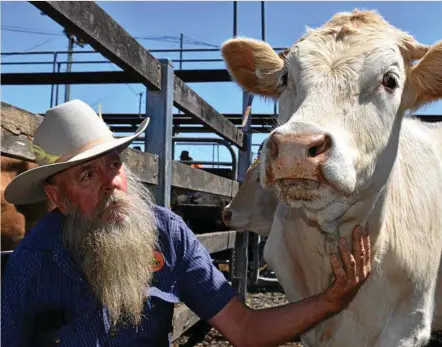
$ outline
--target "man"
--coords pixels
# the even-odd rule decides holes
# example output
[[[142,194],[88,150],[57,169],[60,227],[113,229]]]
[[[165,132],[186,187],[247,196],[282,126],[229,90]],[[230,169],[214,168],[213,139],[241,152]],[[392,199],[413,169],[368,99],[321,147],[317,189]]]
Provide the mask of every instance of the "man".
[[[134,135],[116,140],[106,125],[89,106],[76,99],[48,110],[34,137],[34,149],[39,166],[16,177],[8,186],[4,197],[12,203],[30,203],[48,198],[57,207],[24,237],[9,260],[2,284],[2,346],[149,346],[158,347],[170,345],[174,304],[181,300],[203,319],[213,325],[235,346],[275,346],[291,339],[322,320],[340,311],[350,302],[370,272],[370,246],[368,237],[361,231],[354,233],[355,260],[345,244],[340,246],[344,269],[336,257],[331,260],[337,280],[323,293],[297,303],[258,311],[248,308],[238,298],[222,274],[213,266],[209,254],[179,216],[166,209],[154,205],[150,194],[121,162],[120,153],[147,128],[146,119]]]

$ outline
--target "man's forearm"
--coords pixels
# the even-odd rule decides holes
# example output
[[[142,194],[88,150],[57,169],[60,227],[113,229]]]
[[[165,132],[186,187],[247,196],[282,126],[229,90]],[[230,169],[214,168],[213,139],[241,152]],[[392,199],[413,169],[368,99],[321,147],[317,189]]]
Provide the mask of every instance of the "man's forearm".
[[[298,302],[264,310],[254,310],[250,311],[247,318],[245,327],[247,339],[251,346],[276,346],[282,343],[286,342],[303,333],[318,323],[334,314],[336,310],[326,300],[324,295],[320,294],[303,300]]]

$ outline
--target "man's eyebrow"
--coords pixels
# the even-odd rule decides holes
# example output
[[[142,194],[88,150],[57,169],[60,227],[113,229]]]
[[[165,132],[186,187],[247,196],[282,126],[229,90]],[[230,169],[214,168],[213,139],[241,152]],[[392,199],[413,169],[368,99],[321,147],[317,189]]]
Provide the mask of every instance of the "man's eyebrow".
[[[89,163],[85,163],[87,164],[81,165],[78,169],[77,174],[80,174],[87,170],[91,169],[93,166],[93,164]]]

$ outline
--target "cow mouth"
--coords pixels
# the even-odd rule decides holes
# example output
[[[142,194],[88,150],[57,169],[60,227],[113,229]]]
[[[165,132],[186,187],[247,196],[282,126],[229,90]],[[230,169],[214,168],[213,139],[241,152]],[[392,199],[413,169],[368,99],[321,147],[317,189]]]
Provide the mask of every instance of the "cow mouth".
[[[301,201],[313,201],[319,198],[318,190],[323,184],[321,181],[309,179],[299,178],[289,178],[285,179],[278,179],[276,182],[278,189],[279,194],[282,199],[286,201],[290,200]]]

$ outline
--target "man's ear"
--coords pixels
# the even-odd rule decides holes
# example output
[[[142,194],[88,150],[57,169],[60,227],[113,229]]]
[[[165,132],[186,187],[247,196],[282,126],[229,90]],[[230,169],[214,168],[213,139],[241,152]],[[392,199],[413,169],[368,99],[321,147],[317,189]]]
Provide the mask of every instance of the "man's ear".
[[[407,108],[416,109],[423,105],[442,98],[442,40],[431,47],[417,64],[411,68],[408,77],[408,91],[406,97],[410,99],[410,102],[407,102]]]
[[[45,192],[50,202],[64,214],[66,214],[68,210],[67,204],[65,203],[59,186],[55,184],[46,183],[44,187]]]
[[[228,70],[233,79],[245,90],[260,95],[270,97],[278,97],[281,92],[281,88],[284,82],[284,76],[286,73],[285,62],[281,55],[276,54],[270,45],[265,42],[246,38],[236,38],[227,40],[222,46],[221,51]]]

